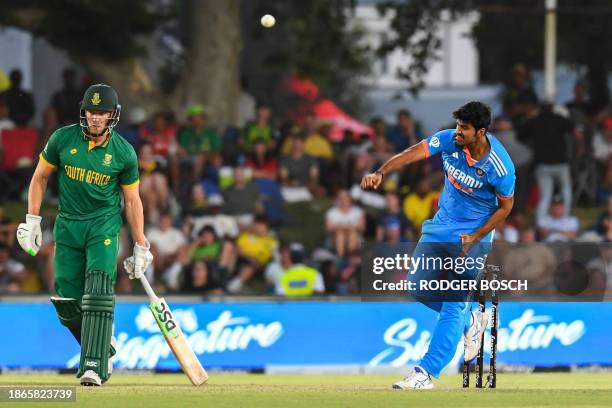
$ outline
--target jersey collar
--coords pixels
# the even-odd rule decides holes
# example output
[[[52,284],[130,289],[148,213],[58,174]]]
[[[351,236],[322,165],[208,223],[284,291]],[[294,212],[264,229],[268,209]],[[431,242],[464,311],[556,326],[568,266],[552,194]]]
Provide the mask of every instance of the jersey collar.
[[[469,150],[466,145],[463,148],[463,152],[465,153],[467,164],[471,167],[476,166],[483,169],[486,164],[489,160],[490,155],[493,149],[492,144],[490,138],[490,134],[487,132],[485,135],[486,139],[489,144],[489,150],[487,154],[479,162],[473,159]]]
[[[88,152],[92,150],[96,147],[99,147],[106,148],[109,142],[112,135],[112,131],[110,128],[104,141],[101,145],[97,146],[96,146],[95,142],[90,139],[86,136],[84,132],[83,131],[83,136],[84,140],[88,142]]]

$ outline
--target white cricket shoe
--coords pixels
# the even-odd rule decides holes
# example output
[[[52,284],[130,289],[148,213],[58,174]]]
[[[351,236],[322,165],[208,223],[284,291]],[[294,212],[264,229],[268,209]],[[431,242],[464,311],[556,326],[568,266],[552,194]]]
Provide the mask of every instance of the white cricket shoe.
[[[99,376],[95,371],[91,370],[86,370],[82,376],[81,375],[80,381],[81,385],[86,386],[101,386],[102,382]]]
[[[482,343],[484,340],[484,335],[488,322],[488,313],[477,310],[471,312],[471,324],[467,332],[463,334],[464,340],[464,360],[469,362],[477,356]]]
[[[433,389],[434,385],[429,374],[422,368],[416,365],[413,370],[404,379],[393,384],[392,388],[395,389],[407,390],[414,389]]]

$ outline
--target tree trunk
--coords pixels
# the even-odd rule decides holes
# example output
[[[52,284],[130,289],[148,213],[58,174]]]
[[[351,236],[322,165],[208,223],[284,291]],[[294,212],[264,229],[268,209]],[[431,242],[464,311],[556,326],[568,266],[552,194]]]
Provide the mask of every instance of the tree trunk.
[[[166,107],[165,99],[161,93],[155,86],[142,65],[142,61],[135,59],[131,59],[127,61],[118,63],[112,63],[100,61],[87,61],[86,66],[95,76],[113,87],[117,92],[119,96],[119,102],[122,106],[124,113],[128,113],[132,110],[137,107],[143,108],[149,115],[161,108]],[[123,123],[126,123],[125,118]]]
[[[171,97],[172,106],[182,120],[186,108],[192,104],[199,104],[203,105],[208,115],[210,123],[221,129],[230,124],[235,124],[237,120],[238,100],[240,91],[239,84],[240,53],[241,49],[240,26],[240,0],[204,0],[206,1],[192,1],[191,26],[191,46],[188,52],[189,57],[176,89]]]
[[[241,49],[240,26],[240,0],[202,0],[193,2],[191,17],[191,45],[187,51],[187,61],[174,91],[170,96],[163,95],[153,83],[143,66],[145,62],[135,59],[117,63],[98,61],[85,61],[86,66],[104,81],[116,89],[125,112],[128,113],[137,106],[143,108],[150,114],[159,109],[172,109],[180,122],[184,121],[186,108],[192,104],[204,105],[210,125],[217,126],[221,131],[225,126],[237,123],[238,102],[240,91],[240,55]]]

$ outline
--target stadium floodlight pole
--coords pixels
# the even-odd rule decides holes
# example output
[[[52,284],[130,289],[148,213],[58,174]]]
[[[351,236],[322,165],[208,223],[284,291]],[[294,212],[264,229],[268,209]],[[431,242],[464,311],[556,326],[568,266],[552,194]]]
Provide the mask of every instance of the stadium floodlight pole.
[[[544,52],[545,86],[545,97],[547,101],[554,103],[556,94],[555,71],[556,69],[556,26],[557,4],[557,0],[545,0],[546,11],[545,20],[545,48]]]

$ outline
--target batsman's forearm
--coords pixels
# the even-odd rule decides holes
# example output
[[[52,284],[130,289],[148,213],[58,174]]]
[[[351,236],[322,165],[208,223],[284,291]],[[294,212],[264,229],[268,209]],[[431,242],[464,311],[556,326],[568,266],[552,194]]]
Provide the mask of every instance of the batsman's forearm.
[[[144,219],[142,202],[139,199],[126,202],[126,208],[125,206],[126,217],[130,226],[132,237],[137,244],[145,246],[144,224]]]
[[[385,162],[377,171],[381,172],[386,175],[399,169],[403,166],[426,158],[426,155],[423,147],[420,143],[414,145],[395,155]]]
[[[34,176],[32,179],[29,186],[28,197],[28,214],[39,215],[40,209],[42,202],[43,197],[46,190],[48,178],[38,177]]]

